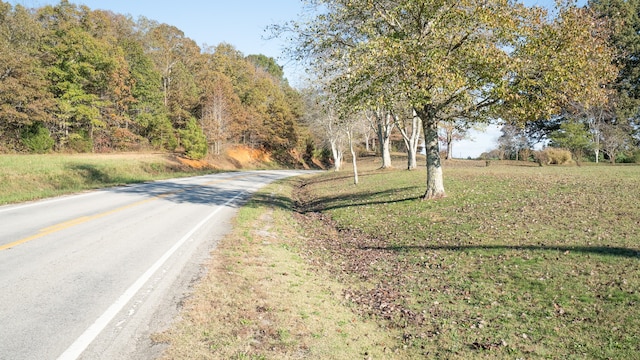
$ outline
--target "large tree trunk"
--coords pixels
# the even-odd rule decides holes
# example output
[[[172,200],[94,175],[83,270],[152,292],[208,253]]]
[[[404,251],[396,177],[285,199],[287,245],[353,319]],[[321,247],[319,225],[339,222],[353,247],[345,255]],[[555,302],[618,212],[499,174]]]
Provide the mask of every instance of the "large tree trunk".
[[[418,115],[422,120],[424,133],[426,156],[427,178],[426,182],[427,188],[422,200],[437,199],[446,197],[443,179],[443,171],[440,158],[438,132],[438,122],[435,116],[435,110],[432,106],[428,105],[420,109],[416,109]]]
[[[384,169],[391,168],[392,166],[390,151],[390,137],[388,136],[383,135],[383,138],[380,139],[381,149],[380,147],[382,160],[381,168]]]

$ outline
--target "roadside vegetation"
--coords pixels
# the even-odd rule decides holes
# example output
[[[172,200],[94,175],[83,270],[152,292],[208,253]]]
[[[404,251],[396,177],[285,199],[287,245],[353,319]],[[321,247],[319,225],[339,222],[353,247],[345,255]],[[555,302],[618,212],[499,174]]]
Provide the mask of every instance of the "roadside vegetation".
[[[210,156],[205,160],[193,160],[166,153],[122,153],[100,154],[56,154],[34,155],[0,155],[0,205],[11,203],[34,200],[87,190],[171,178],[201,175],[223,170],[274,168],[283,167],[279,163],[270,158],[263,152],[242,147],[236,147],[219,156]]]
[[[634,358],[640,350],[640,292],[640,210],[637,166],[540,167],[505,165],[495,162],[456,161],[445,164],[445,180],[450,196],[437,201],[421,202],[424,178],[421,171],[378,170],[373,162],[361,161],[360,185],[353,185],[350,172],[328,172],[318,176],[290,180],[265,189],[240,213],[235,234],[224,240],[212,256],[208,274],[185,304],[181,323],[155,340],[171,342],[165,358],[224,358],[247,359],[295,358],[439,358],[458,359],[481,358]]]
[[[175,177],[197,175],[214,171],[210,169],[199,169],[181,163],[177,158],[163,154],[126,154],[92,155],[0,155],[0,205],[10,203],[40,199],[65,194],[86,190]]]

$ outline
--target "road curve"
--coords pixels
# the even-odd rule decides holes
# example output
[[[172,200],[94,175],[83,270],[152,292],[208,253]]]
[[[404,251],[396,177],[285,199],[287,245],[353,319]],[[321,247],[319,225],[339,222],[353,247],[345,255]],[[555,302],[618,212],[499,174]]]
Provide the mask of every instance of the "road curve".
[[[43,359],[146,359],[158,356],[162,348],[151,343],[149,335],[166,327],[177,313],[177,308],[186,288],[198,275],[202,263],[221,236],[229,230],[229,222],[239,206],[252,192],[275,180],[304,173],[300,171],[249,171],[169,180],[108,189],[24,204],[0,207],[0,360]]]

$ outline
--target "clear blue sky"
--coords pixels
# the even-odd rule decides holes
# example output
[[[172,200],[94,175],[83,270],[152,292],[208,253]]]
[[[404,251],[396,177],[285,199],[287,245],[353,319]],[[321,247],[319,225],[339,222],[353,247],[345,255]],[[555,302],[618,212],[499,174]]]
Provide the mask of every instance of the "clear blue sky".
[[[269,25],[296,19],[303,9],[303,0],[297,0],[142,0],[70,0],[70,3],[83,4],[92,9],[110,10],[116,13],[129,14],[135,19],[141,16],[177,27],[200,46],[208,45],[215,46],[222,42],[229,43],[246,55],[253,54],[263,54],[274,58],[284,67],[285,75],[293,85],[297,84],[295,64],[289,63],[282,56],[283,43],[280,39],[264,40],[267,35],[265,28]],[[474,140],[454,143],[453,157],[477,157],[483,152],[495,147],[500,133],[496,127],[489,127],[485,133],[473,135]],[[19,4],[31,8],[57,4],[58,0],[9,0],[10,4]],[[525,5],[534,6],[554,7],[554,0],[524,0]],[[587,0],[579,0],[578,5],[584,5]]]

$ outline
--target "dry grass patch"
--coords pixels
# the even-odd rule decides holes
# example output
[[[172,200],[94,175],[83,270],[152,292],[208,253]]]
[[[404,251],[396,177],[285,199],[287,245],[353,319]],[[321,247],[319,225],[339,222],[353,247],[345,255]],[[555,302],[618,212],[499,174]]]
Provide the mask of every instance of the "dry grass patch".
[[[167,341],[171,344],[163,359],[341,359],[394,358],[399,354],[391,349],[394,342],[389,333],[380,329],[375,322],[363,321],[344,305],[342,298],[343,286],[320,272],[313,271],[297,250],[302,240],[287,207],[290,187],[284,183],[271,186],[256,196],[248,206],[240,210],[234,233],[225,238],[213,253],[207,273],[185,304],[182,319],[170,331],[156,336],[155,341]]]

